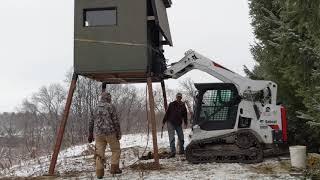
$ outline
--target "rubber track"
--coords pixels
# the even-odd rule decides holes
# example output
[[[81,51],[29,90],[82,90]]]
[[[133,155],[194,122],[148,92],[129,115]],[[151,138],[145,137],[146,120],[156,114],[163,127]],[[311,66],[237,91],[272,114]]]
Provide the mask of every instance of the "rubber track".
[[[263,152],[262,147],[258,140],[252,133],[248,132],[243,132],[243,131],[239,133],[233,133],[213,138],[203,140],[193,141],[187,146],[186,151],[186,159],[191,163],[208,163],[212,162],[225,163],[244,163],[248,164],[261,162],[263,159]],[[222,141],[227,137],[240,135],[247,134],[252,141],[252,146],[246,149],[239,147],[232,150],[227,151],[221,148],[221,150],[216,150],[201,148],[201,146],[211,144],[216,146],[223,145]],[[236,145],[237,144],[231,144]]]

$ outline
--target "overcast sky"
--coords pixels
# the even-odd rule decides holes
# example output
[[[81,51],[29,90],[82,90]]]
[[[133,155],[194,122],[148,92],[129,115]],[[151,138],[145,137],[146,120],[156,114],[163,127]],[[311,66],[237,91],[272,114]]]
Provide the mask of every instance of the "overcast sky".
[[[24,98],[31,96],[32,93],[37,91],[41,86],[59,82],[63,83],[67,71],[72,67],[73,61],[73,0],[1,0],[0,11],[1,22],[0,33],[0,88],[0,112],[4,112],[15,111],[17,106],[21,103]],[[169,63],[177,61],[183,57],[185,51],[189,49],[193,49],[234,71],[243,75],[243,70],[242,66],[246,65],[251,68],[255,64],[250,53],[250,45],[254,43],[254,38],[250,24],[248,4],[247,0],[173,0],[173,4],[172,8],[168,10],[173,39],[174,47],[166,48],[166,57],[170,59]],[[203,72],[193,71],[179,79],[191,78],[196,82],[212,82],[216,80]],[[167,85],[171,87],[177,87],[179,80],[168,80]]]

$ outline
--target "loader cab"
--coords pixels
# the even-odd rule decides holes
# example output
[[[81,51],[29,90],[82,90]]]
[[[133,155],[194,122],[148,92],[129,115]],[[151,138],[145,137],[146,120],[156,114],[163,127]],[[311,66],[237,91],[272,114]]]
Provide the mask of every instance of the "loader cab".
[[[236,123],[237,116],[238,106],[242,98],[238,95],[238,91],[234,84],[228,83],[208,83],[204,84],[194,84],[198,91],[198,93],[195,99],[195,113],[193,125],[199,125],[202,130],[210,131],[215,130],[233,129]]]

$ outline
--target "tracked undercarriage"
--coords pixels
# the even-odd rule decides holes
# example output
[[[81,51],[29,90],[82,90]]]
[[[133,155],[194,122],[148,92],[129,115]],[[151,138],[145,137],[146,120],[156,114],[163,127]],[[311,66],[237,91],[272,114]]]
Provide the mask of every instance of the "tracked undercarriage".
[[[193,141],[187,146],[186,151],[186,158],[189,162],[194,163],[206,163],[210,162],[229,163],[257,163],[262,161],[264,155],[263,150],[263,146],[255,136],[249,130],[244,132],[238,132],[222,136],[203,140]]]

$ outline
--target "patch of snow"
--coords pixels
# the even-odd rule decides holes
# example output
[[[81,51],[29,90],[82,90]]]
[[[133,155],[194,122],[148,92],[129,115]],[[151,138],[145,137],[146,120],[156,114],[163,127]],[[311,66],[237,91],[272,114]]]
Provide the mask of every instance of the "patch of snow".
[[[183,156],[178,156],[172,159],[161,159],[160,163],[163,168],[159,171],[137,171],[128,167],[136,162],[144,150],[148,139],[146,134],[132,134],[128,135],[124,135],[120,141],[122,150],[121,157],[121,167],[124,173],[114,178],[106,171],[105,179],[154,179],[158,180],[167,179],[220,179],[276,179],[297,179],[289,175],[289,172],[285,171],[275,171],[271,173],[262,173],[252,169],[257,168],[260,166],[277,166],[281,163],[276,159],[270,159],[266,160],[262,163],[250,165],[251,164],[225,163],[191,164],[187,162]],[[90,179],[95,178],[95,170],[92,149],[94,149],[94,143],[71,147],[60,152],[56,168],[57,179],[73,178],[80,179]],[[24,162],[18,165],[13,166],[8,170],[0,171],[3,177],[16,176],[22,177],[39,176],[46,174],[49,168],[50,158],[49,156],[44,156],[37,159]],[[168,134],[164,131],[162,139],[159,132],[158,134],[158,144],[159,148],[168,148],[169,146]],[[147,149],[147,153],[152,150],[152,137],[150,133]],[[111,152],[107,150],[106,155],[107,159],[106,163],[107,169],[109,169]],[[189,141],[188,135],[191,130],[185,130],[185,141],[187,145]],[[153,162],[151,160],[142,162]]]

